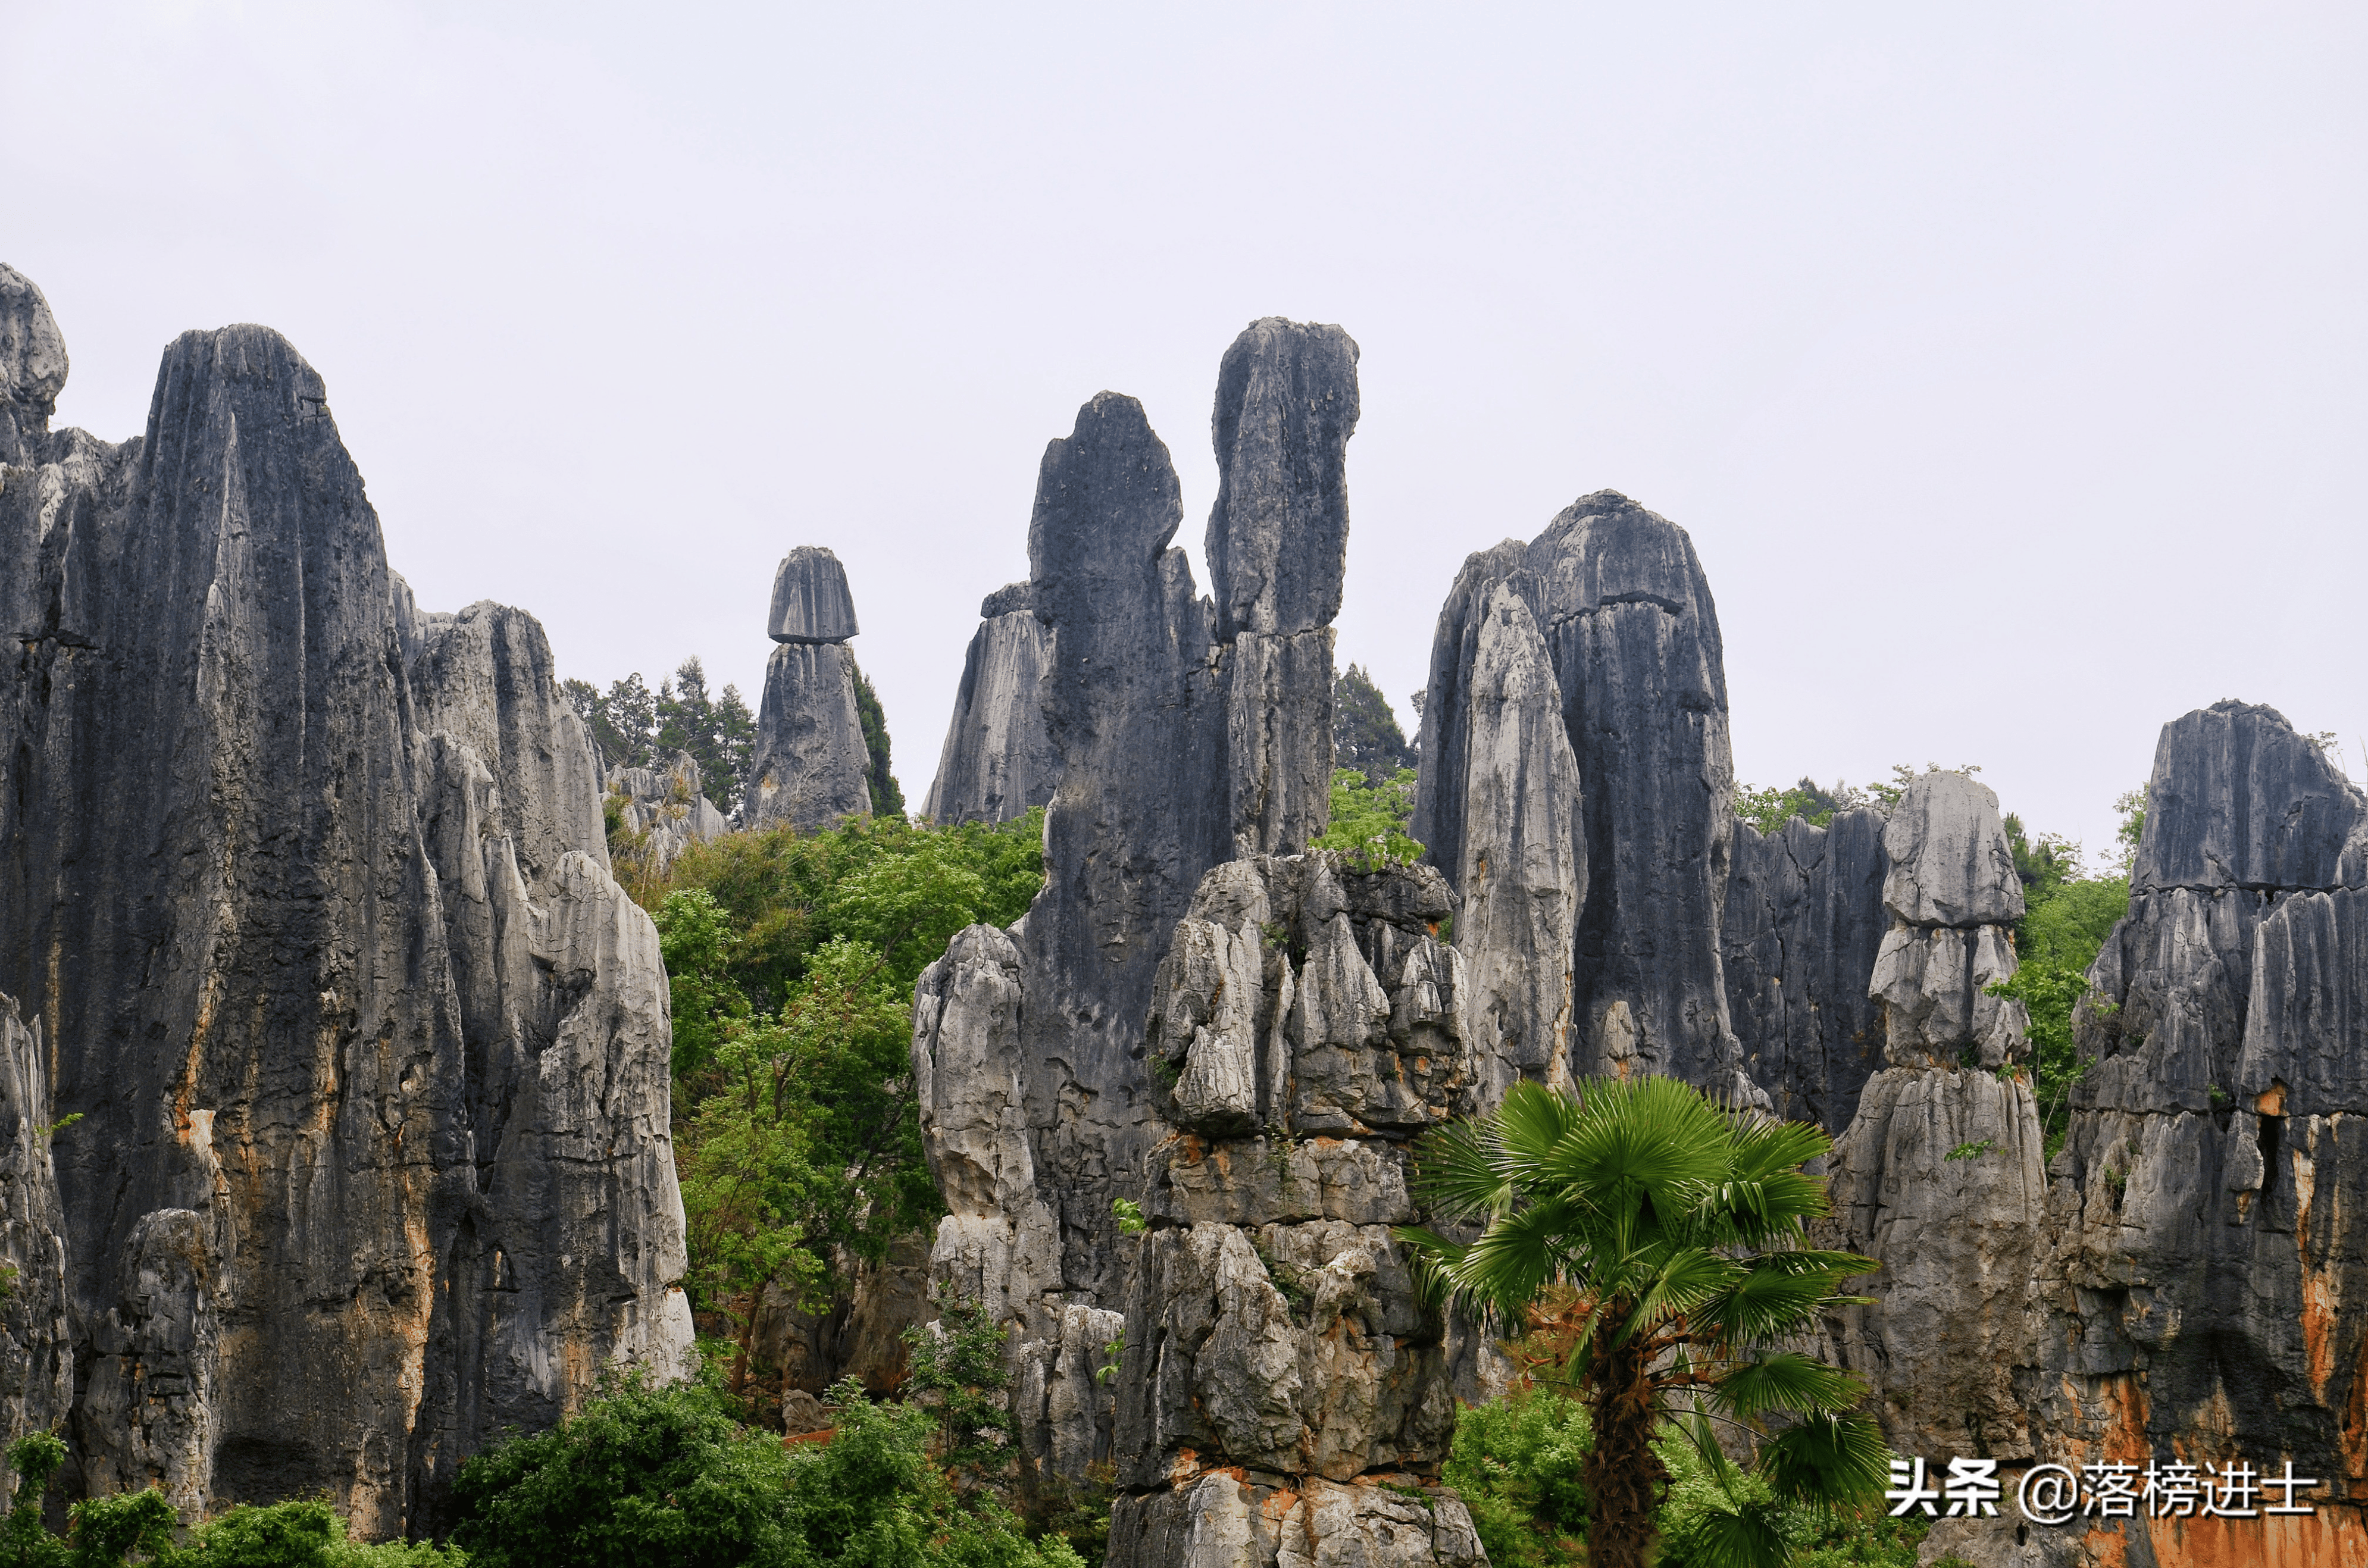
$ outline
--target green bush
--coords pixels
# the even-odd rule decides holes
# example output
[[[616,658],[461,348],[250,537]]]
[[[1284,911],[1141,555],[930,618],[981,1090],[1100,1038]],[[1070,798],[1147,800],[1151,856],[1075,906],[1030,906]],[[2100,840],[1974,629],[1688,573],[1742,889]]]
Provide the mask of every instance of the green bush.
[[[1365,774],[1357,768],[1342,767],[1335,772],[1329,798],[1330,823],[1326,832],[1312,842],[1311,847],[1337,852],[1348,868],[1363,873],[1416,862],[1426,847],[1406,834],[1413,812],[1417,775],[1405,767],[1377,787],[1369,784]]]
[[[1578,1476],[1592,1437],[1583,1402],[1545,1389],[1531,1389],[1481,1405],[1468,1406],[1460,1413],[1450,1455],[1441,1469],[1441,1479],[1463,1497],[1491,1563],[1497,1568],[1546,1568],[1575,1561],[1587,1521],[1588,1499]]]

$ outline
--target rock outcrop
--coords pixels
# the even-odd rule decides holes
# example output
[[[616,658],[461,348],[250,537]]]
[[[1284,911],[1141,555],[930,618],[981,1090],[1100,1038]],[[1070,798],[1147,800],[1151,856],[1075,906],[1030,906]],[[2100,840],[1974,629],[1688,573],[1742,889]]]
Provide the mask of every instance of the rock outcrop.
[[[924,804],[923,816],[941,824],[1005,822],[1049,802],[1058,779],[1060,763],[1047,730],[1043,683],[1051,652],[1048,628],[1034,613],[1030,585],[1023,580],[990,594],[981,606],[982,623],[971,642],[936,777]]]
[[[682,751],[658,754],[646,767],[611,767],[604,778],[607,796],[616,801],[620,826],[642,839],[641,853],[652,873],[663,873],[691,843],[712,840],[731,830],[730,821],[703,792],[703,780],[696,760]]]
[[[1224,735],[1228,822],[1235,855],[1295,853],[1327,822],[1332,760],[1333,621],[1341,604],[1349,524],[1345,474],[1346,448],[1360,415],[1356,345],[1341,328],[1265,318],[1244,330],[1223,358],[1212,424],[1220,485],[1204,540],[1228,699]]]
[[[70,363],[52,313],[36,284],[13,269],[0,263],[0,462],[17,463],[32,460],[46,437],[56,398],[66,381]]]
[[[826,547],[799,546],[779,563],[768,624],[768,635],[777,642],[839,643],[852,639],[860,631],[843,563]]]
[[[1208,544],[1219,598],[1198,599],[1173,534],[1181,517],[1174,471],[1134,400],[1102,393],[1045,454],[1031,526],[1029,602],[1049,638],[1042,707],[1059,779],[1046,816],[1047,886],[1013,931],[964,930],[916,987],[914,1062],[929,1157],[947,1202],[932,1267],[1013,1327],[1019,1439],[1031,1476],[1077,1484],[1102,1463],[1119,1474],[1112,1560],[1156,1565],[1351,1557],[1408,1562],[1477,1561],[1468,1517],[1451,1495],[1344,1483],[1429,1474],[1452,1421],[1443,1322],[1421,1307],[1388,1226],[1413,1214],[1406,1182],[1406,1141],[1468,1102],[1474,1082],[1463,960],[1434,933],[1456,899],[1428,869],[1345,877],[1321,854],[1291,854],[1324,828],[1330,760],[1331,633],[1346,539],[1341,452],[1355,418],[1354,347],[1338,329],[1256,323],[1224,358],[1215,423],[1223,486]],[[1112,1207],[1138,1203],[1149,1228],[1131,1234]]]
[[[857,701],[854,663],[844,642],[856,634],[856,620],[843,567],[828,550],[802,545],[783,559],[778,569],[768,631],[778,644],[768,661],[743,814],[751,828],[791,826],[805,832],[832,827],[848,816],[870,813],[869,756]]]
[[[868,756],[856,700],[851,661],[843,644],[787,642],[776,647],[768,661],[746,806],[751,827],[790,825],[805,832],[834,826],[846,817],[869,813]]]
[[[1681,528],[1608,490],[1574,502],[1531,544],[1510,540],[1468,559],[1440,615],[1424,710],[1426,741],[1414,829],[1436,864],[1458,876],[1491,849],[1467,821],[1472,689],[1483,629],[1500,585],[1521,598],[1546,646],[1581,791],[1586,889],[1576,908],[1568,1056],[1573,1073],[1668,1073],[1747,1098],[1757,1096],[1728,1017],[1719,941],[1734,832],[1727,705],[1715,608],[1693,547]],[[1477,969],[1521,961],[1520,953],[1485,956],[1459,934],[1459,945]]]
[[[1930,772],[1913,782],[1883,825],[1884,906],[1892,919],[1865,986],[1883,1011],[1885,1066],[1864,1084],[1829,1162],[1831,1200],[1842,1246],[1883,1261],[1873,1305],[1843,1308],[1836,1341],[1841,1360],[1884,1393],[1876,1411],[1896,1451],[2025,1458],[2034,1450],[2025,1402],[2012,1374],[2033,1358],[2031,1261],[2041,1248],[2046,1200],[2040,1119],[2027,1073],[2027,1021],[2021,1002],[1986,994],[1985,986],[2014,973],[2012,941],[2002,923],[2021,917],[2024,902],[1994,793],[1962,773]]]
[[[2089,978],[2096,989],[2076,1012],[2076,1045],[2086,1072],[2073,1088],[2070,1135],[2049,1170],[2054,1248],[2041,1265],[2042,1346],[2030,1382],[2035,1411],[2065,1461],[2242,1456],[2274,1472],[2286,1458],[2349,1506],[2323,1508],[2312,1529],[2360,1531],[2359,1501],[2368,1487],[2368,1258],[2355,1199],[2368,1185],[2359,1120],[2368,1085],[2357,1024],[2364,986],[2359,915],[2368,804],[2317,748],[2270,708],[2224,701],[2165,725],[2157,746],[2127,915],[2105,944]]]
[[[93,1492],[158,1482],[185,1511],[327,1491],[369,1536],[427,1528],[459,1460],[507,1425],[547,1425],[616,1358],[679,1372],[689,1346],[680,1211],[668,1139],[666,993],[653,926],[608,876],[590,749],[551,677],[549,651],[531,618],[496,607],[422,618],[388,568],[376,517],[336,431],[320,376],[276,333],[248,325],[185,335],[165,350],[145,437],[117,446],[18,424],[19,460],[0,471],[0,589],[21,652],[0,694],[0,990],[18,997],[57,1063],[52,1147],[76,1374],[68,1485]]]

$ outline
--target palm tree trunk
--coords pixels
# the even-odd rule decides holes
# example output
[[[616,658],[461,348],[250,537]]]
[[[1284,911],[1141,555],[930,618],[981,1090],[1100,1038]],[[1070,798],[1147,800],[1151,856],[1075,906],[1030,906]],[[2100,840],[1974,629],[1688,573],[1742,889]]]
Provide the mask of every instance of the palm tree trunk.
[[[1657,1537],[1654,1513],[1668,1484],[1668,1471],[1651,1446],[1657,1422],[1656,1402],[1647,1362],[1626,1346],[1598,1353],[1588,1377],[1593,1444],[1581,1472],[1592,1507],[1587,1551],[1589,1568],[1649,1568]],[[1629,1303],[1616,1301],[1604,1316],[1614,1323],[1628,1315]]]

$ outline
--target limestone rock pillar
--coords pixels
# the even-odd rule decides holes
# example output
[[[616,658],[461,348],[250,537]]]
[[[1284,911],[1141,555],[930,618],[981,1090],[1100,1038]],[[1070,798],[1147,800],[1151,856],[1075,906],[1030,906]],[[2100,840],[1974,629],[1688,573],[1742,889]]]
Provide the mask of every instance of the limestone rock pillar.
[[[851,658],[845,645],[859,631],[843,565],[827,549],[802,545],[783,559],[777,571],[768,632],[778,645],[768,660],[745,809],[752,827],[790,825],[807,832],[835,825],[844,818],[870,812],[869,759],[857,703]]]

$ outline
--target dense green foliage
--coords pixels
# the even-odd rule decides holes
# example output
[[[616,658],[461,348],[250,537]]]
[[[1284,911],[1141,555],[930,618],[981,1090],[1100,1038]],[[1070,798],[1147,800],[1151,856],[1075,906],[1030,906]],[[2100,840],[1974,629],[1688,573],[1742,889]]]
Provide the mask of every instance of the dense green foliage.
[[[1417,774],[1404,767],[1378,787],[1370,786],[1365,774],[1351,767],[1336,769],[1330,792],[1330,823],[1326,832],[1311,842],[1312,848],[1338,851],[1350,869],[1367,872],[1395,865],[1411,865],[1422,856],[1425,847],[1407,834],[1414,805]]]
[[[1854,1411],[1865,1390],[1854,1378],[1790,1346],[1816,1330],[1821,1313],[1845,1301],[1841,1283],[1879,1267],[1873,1259],[1808,1245],[1808,1224],[1828,1212],[1825,1181],[1802,1168],[1832,1147],[1822,1129],[1725,1107],[1679,1079],[1589,1080],[1577,1095],[1517,1083],[1497,1110],[1426,1135],[1417,1153],[1419,1187],[1432,1213],[1449,1223],[1483,1221],[1478,1239],[1462,1245],[1427,1229],[1399,1230],[1433,1280],[1461,1302],[1513,1322],[1547,1312],[1565,1346],[1546,1375],[1583,1399],[1593,1436],[1581,1475],[1590,1506],[1588,1560],[1600,1568],[1640,1568],[1655,1560],[1657,1505],[1670,1474],[1655,1441],[1679,1435],[1708,1467],[1719,1497],[1689,1528],[1700,1562],[1776,1566],[1785,1556],[1779,1503],[1841,1517],[1882,1488],[1890,1457],[1872,1419]],[[1719,1449],[1713,1420],[1759,1434],[1758,1453],[1748,1478]],[[1764,1419],[1773,1413],[1791,1423],[1771,1437]]]
[[[839,1257],[878,1260],[895,1239],[930,1223],[942,1211],[923,1157],[908,1063],[913,984],[959,929],[976,921],[1007,926],[1023,914],[1042,883],[1042,814],[1038,812],[1010,824],[937,827],[879,815],[812,835],[785,828],[692,845],[643,896],[653,902],[672,994],[676,1038],[676,1136],[692,1265],[689,1281],[697,1306],[732,1324],[734,1391],[767,1370],[752,1363],[757,1310],[768,1287],[779,1287],[820,1308],[837,1284]]]
[[[345,1524],[324,1502],[302,1499],[261,1507],[241,1505],[199,1528],[185,1543],[176,1545],[176,1510],[154,1487],[79,1501],[69,1510],[70,1530],[63,1541],[51,1535],[42,1522],[42,1504],[48,1486],[68,1454],[64,1442],[44,1431],[21,1437],[8,1450],[7,1461],[19,1479],[11,1511],[0,1529],[0,1568],[118,1568],[130,1557],[165,1568],[467,1568],[465,1553],[427,1543],[360,1543],[347,1540]]]
[[[1351,664],[1336,677],[1333,728],[1337,767],[1359,769],[1373,790],[1383,788],[1398,770],[1416,766],[1416,750],[1407,743],[1389,702],[1361,666]]]
[[[1489,1403],[1462,1409],[1441,1480],[1460,1493],[1495,1568],[1577,1568],[1584,1563],[1589,1508],[1581,1474],[1592,1440],[1585,1404],[1555,1388],[1531,1384]],[[1716,1517],[1730,1506],[1729,1490],[1769,1513],[1784,1545],[1786,1568],[1913,1568],[1926,1522],[1811,1508],[1776,1500],[1765,1478],[1747,1473],[1725,1484],[1682,1434],[1665,1432],[1653,1448],[1669,1475],[1669,1490],[1656,1510],[1661,1568],[1717,1563]]]
[[[850,1381],[830,1391],[835,1424],[828,1440],[784,1446],[779,1437],[735,1423],[717,1390],[698,1386],[651,1388],[631,1379],[614,1383],[550,1432],[513,1437],[466,1462],[454,1492],[462,1517],[453,1535],[475,1568],[1082,1568],[1060,1537],[1032,1544],[991,1492],[962,1494],[950,1485],[929,1451],[938,1423],[919,1406],[871,1403]]]
[[[867,783],[872,813],[879,816],[902,816],[905,803],[899,785],[891,769],[891,740],[885,722],[883,708],[874,689],[848,653],[848,659],[860,725],[867,750]]]
[[[1013,1425],[1007,1409],[1005,1392],[1010,1381],[1004,1353],[1006,1335],[981,1302],[962,1300],[942,1285],[934,1300],[939,1314],[935,1323],[912,1326],[904,1335],[911,1352],[906,1382],[907,1395],[935,1412],[939,1428],[937,1452],[944,1468],[983,1478],[1009,1462]]]
[[[726,812],[739,801],[754,746],[756,721],[735,686],[726,684],[720,698],[710,698],[701,662],[690,657],[653,694],[637,672],[611,685],[605,694],[583,680],[566,680],[561,685],[572,706],[591,731],[604,767],[647,767],[660,752],[686,751],[699,766],[705,794]]]

